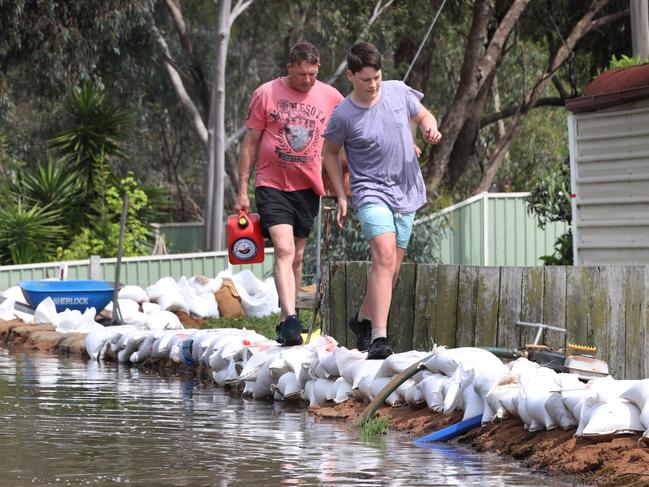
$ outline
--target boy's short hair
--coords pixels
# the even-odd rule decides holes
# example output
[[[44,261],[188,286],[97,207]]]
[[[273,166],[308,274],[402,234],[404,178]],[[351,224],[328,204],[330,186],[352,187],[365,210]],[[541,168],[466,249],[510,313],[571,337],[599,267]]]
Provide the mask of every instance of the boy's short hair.
[[[371,67],[377,70],[382,70],[382,57],[380,52],[373,44],[365,42],[359,42],[351,47],[347,57],[347,68],[354,74],[366,67]]]
[[[288,63],[295,66],[301,62],[306,62],[310,64],[319,64],[320,60],[318,49],[312,44],[308,42],[302,42],[293,46],[289,52]]]

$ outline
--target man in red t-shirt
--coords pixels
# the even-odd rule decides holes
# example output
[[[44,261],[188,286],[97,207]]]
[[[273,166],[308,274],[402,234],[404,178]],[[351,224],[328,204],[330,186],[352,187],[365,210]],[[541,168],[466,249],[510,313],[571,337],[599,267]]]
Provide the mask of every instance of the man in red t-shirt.
[[[264,236],[272,240],[275,260],[274,277],[281,308],[280,323],[277,328],[277,341],[286,346],[302,344],[302,326],[296,315],[295,301],[297,291],[301,285],[302,263],[306,242],[319,208],[319,198],[324,192],[321,170],[321,152],[324,140],[322,136],[332,111],[343,98],[336,89],[316,79],[320,65],[318,51],[311,43],[296,44],[289,52],[288,75],[268,82],[257,88],[253,94],[246,123],[247,131],[242,144],[239,160],[239,192],[235,208],[248,211],[250,204],[247,192],[252,163],[256,161],[255,196]]]

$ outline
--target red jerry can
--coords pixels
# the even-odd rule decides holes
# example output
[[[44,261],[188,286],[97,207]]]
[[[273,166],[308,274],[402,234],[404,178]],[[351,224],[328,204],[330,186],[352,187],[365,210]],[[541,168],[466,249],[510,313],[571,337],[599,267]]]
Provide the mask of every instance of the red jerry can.
[[[259,214],[242,211],[237,215],[229,215],[227,223],[228,245],[228,256],[230,264],[247,264],[264,262],[264,244]]]

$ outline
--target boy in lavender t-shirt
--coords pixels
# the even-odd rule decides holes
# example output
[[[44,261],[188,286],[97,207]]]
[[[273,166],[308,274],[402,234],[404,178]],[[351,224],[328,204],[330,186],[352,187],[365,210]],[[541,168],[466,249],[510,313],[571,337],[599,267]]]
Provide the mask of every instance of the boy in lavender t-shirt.
[[[435,117],[420,104],[422,94],[399,81],[381,82],[381,53],[370,43],[358,43],[351,47],[347,60],[348,64],[347,76],[353,86],[353,91],[334,111],[329,121],[325,135],[323,163],[337,195],[337,219],[340,226],[344,226],[347,206],[340,163],[338,156],[340,149],[344,145],[350,176],[352,202],[371,250],[372,265],[365,298],[356,316],[348,324],[356,336],[358,350],[368,350],[368,359],[381,359],[393,354],[387,340],[387,321],[392,292],[411,234],[415,211],[426,203],[425,186],[417,159],[410,121],[419,127],[425,142],[435,144],[441,140]]]

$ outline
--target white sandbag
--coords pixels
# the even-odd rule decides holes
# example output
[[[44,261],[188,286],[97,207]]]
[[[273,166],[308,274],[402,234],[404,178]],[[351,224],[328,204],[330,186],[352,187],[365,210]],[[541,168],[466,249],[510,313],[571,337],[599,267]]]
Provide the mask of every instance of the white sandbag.
[[[341,346],[333,350],[334,355],[339,373],[340,376],[342,376],[342,371],[349,365],[353,362],[363,360],[367,357],[367,352],[361,352],[356,349],[350,350],[343,346]]]
[[[140,344],[151,334],[147,331],[140,331],[123,335],[122,336],[118,345],[119,350],[117,353],[117,358],[120,363],[125,363],[129,362],[132,355],[138,349]]]
[[[21,286],[12,286],[3,291],[0,295],[12,301],[28,305],[28,302],[22,292]]]
[[[154,330],[158,331],[167,330],[182,330],[184,327],[177,316],[173,312],[161,310],[163,311],[156,311],[146,314],[146,325],[149,330]]]
[[[552,392],[548,397],[544,405],[546,411],[556,425],[562,429],[567,430],[577,426],[578,422],[576,418],[575,419],[564,404],[560,393],[556,392]]]
[[[426,357],[430,353],[415,351],[410,351],[406,352],[393,354],[383,360],[382,364],[376,374],[375,378],[388,377],[392,377],[397,374],[399,374],[415,363]]]
[[[465,364],[465,369],[472,365],[475,370],[488,370],[498,368],[503,364],[499,358],[490,352],[479,348],[469,347],[446,349],[438,346],[439,352],[425,362],[425,367],[432,372],[437,373],[442,373],[451,377],[461,362]]]
[[[500,367],[498,367],[493,370],[481,370],[475,375],[473,386],[476,393],[482,398],[484,410],[483,411],[482,424],[485,424],[494,420],[497,419],[496,411],[492,409],[486,399],[489,392],[492,388],[499,384],[502,378],[508,373],[509,369],[504,364]]]
[[[300,398],[301,392],[295,372],[287,372],[278,379],[277,384],[272,386],[271,389],[275,392],[279,394],[279,398],[285,400],[295,400]]]
[[[158,298],[157,302],[160,306],[162,310],[171,311],[177,311],[182,312],[189,313],[189,307],[185,298],[180,291],[176,291],[170,292],[164,294]]]
[[[517,416],[516,408],[514,404],[514,400],[517,399],[520,393],[520,383],[514,382],[515,383],[499,384],[493,387],[487,394],[485,401],[489,408],[493,411],[493,415],[490,421],[501,420],[513,415],[513,416]]]
[[[230,358],[228,365],[225,369],[226,371],[226,375],[224,380],[224,384],[232,386],[238,384],[239,380],[240,382],[239,376],[239,372],[243,366],[243,362],[231,359]]]
[[[52,298],[48,296],[36,307],[34,314],[34,323],[38,325],[43,325],[50,324],[58,326],[60,322],[60,318],[58,313],[56,309],[56,306]]]
[[[428,376],[418,383],[417,387],[422,391],[425,402],[426,401],[428,408],[434,411],[439,412],[443,411],[444,407],[444,389],[449,377],[442,374],[437,374],[433,373],[432,375]]]
[[[407,404],[411,407],[417,407],[425,402],[425,399],[423,393],[416,383],[415,385],[407,390],[404,398]]]
[[[163,295],[180,291],[177,282],[171,277],[167,276],[160,279],[154,284],[147,287],[145,290],[150,301],[157,302]]]
[[[188,282],[196,292],[198,295],[205,294],[215,294],[219,290],[223,283],[223,279],[219,278],[209,278],[205,276],[195,276],[188,279]]]
[[[256,379],[253,383],[252,390],[252,397],[255,399],[264,399],[269,398],[272,394],[271,385],[274,383],[269,369],[270,358],[259,368]]]
[[[557,375],[555,371],[546,367],[542,367],[533,371],[525,372],[521,377],[521,395],[519,399],[518,408],[520,409],[523,404],[526,412],[533,420],[526,425],[529,431],[550,430],[556,428],[556,424],[545,408],[545,404],[549,397],[552,391],[557,389]]]
[[[242,393],[242,397],[247,398],[253,397],[252,396],[252,391],[254,386],[254,382],[252,381],[248,381],[244,382],[244,387]]]
[[[586,399],[591,396],[594,392],[584,387],[583,389],[561,391],[561,399],[563,404],[572,416],[578,421],[581,416],[582,409]]]
[[[108,328],[102,327],[87,334],[84,339],[84,344],[86,352],[92,360],[98,360],[103,348],[109,341],[110,337],[112,334]]]
[[[278,311],[277,294],[272,279],[265,282],[259,281],[251,270],[244,270],[232,276],[232,281],[241,299],[241,304],[248,316],[256,316],[261,317],[270,315]]]
[[[449,379],[444,399],[444,414],[449,414],[456,409],[464,409],[463,394],[465,389],[472,386],[475,375],[472,362],[468,367],[464,362],[460,362],[459,366],[455,370],[455,371]]]
[[[348,382],[352,384],[352,388],[356,389],[360,381],[365,377],[369,377],[373,379],[375,377],[376,373],[382,364],[382,360],[362,360],[353,362],[346,367],[345,369],[341,370],[342,377]]]
[[[318,379],[306,382],[303,398],[304,399],[309,402],[309,407],[319,406],[327,401],[331,400],[335,397],[334,390],[334,381],[327,379]]]
[[[595,393],[595,394],[585,399],[575,437],[600,436],[618,434],[626,434],[645,431],[645,429],[640,420],[640,410],[636,405],[625,399],[604,394]]]
[[[228,372],[227,368],[224,368],[220,370],[216,370],[212,372],[212,377],[215,384],[222,387],[224,386]]]
[[[649,429],[649,379],[645,379],[639,381],[633,385],[622,394],[621,397],[633,403],[640,409],[641,413],[640,419],[645,428]]]
[[[14,314],[14,307],[15,301],[9,298],[5,298],[5,300],[0,303],[0,320],[10,321],[15,319],[16,317]]]
[[[129,359],[131,363],[139,363],[150,357],[153,345],[156,340],[161,336],[162,332],[151,331],[144,339],[139,345],[137,350],[133,352]]]
[[[142,287],[135,285],[126,285],[119,289],[118,294],[118,300],[125,299],[131,300],[140,304],[150,301],[146,292]]]
[[[77,310],[71,310],[67,309],[58,315],[59,323],[55,330],[59,333],[71,333],[75,332],[80,333],[88,333],[103,326],[95,321],[96,312],[94,306],[86,309],[83,313]]]
[[[240,374],[240,379],[246,381],[256,381],[260,370],[264,363],[266,362],[275,355],[281,352],[281,348],[277,347],[271,349],[255,351],[254,349],[250,349],[253,351],[253,355],[247,360]],[[270,372],[267,365],[266,370],[270,380]]]
[[[463,412],[464,410],[463,421],[477,416],[483,416],[485,406],[485,402],[472,385],[465,387],[462,393],[463,397],[462,401],[463,403]]]
[[[141,304],[141,308],[143,313],[148,314],[159,311],[161,311],[161,307],[158,303],[146,302],[145,302]]]
[[[334,351],[328,351],[324,349],[318,349],[317,354],[318,363],[323,371],[327,374],[328,378],[330,377],[335,378],[340,377],[340,372],[337,363],[335,353]]]
[[[620,397],[630,388],[640,382],[639,380],[617,380],[610,376],[600,378],[589,381],[589,388],[598,392],[599,393],[604,393],[610,396]]]
[[[298,373],[301,369],[303,364],[311,362],[316,355],[315,351],[303,345],[283,348],[281,350],[271,361],[269,365],[269,369],[272,377],[276,381],[284,374],[288,372]]]
[[[335,381],[333,388],[333,392],[334,396],[332,400],[337,404],[339,404],[348,400],[351,399],[352,385],[344,380],[342,377],[338,377]]]
[[[189,309],[191,315],[204,319],[209,318],[217,318],[220,316],[217,302],[214,294],[208,294],[199,295],[187,298],[187,302]]]
[[[158,338],[154,343],[152,347],[151,356],[152,359],[164,359],[168,358],[172,347],[177,344],[178,344],[188,336],[186,332],[182,331],[168,331]]]

